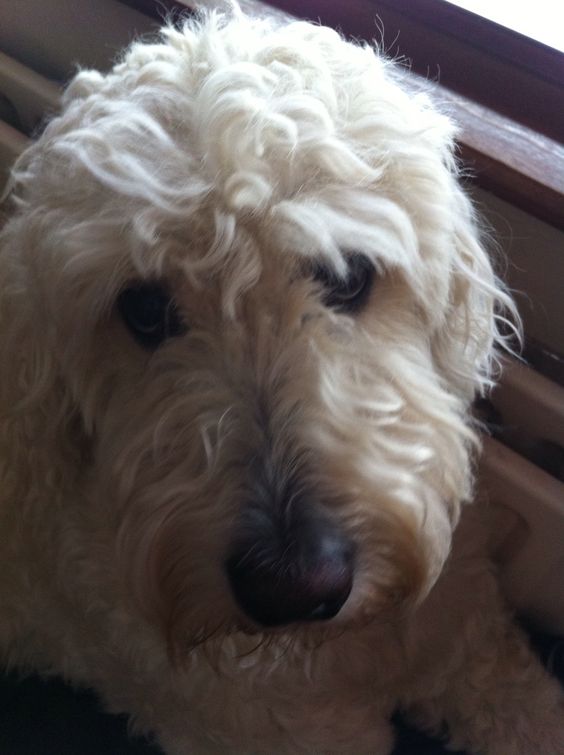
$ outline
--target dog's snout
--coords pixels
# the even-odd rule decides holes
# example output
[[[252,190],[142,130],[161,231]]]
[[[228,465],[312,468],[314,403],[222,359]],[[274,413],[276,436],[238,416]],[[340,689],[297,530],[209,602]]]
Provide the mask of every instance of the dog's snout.
[[[330,620],[339,612],[351,592],[354,574],[354,549],[351,542],[335,522],[318,514],[314,517],[301,516],[285,528],[272,524],[266,529],[263,523],[253,537],[253,528],[247,528],[247,537],[236,545],[226,562],[227,572],[232,591],[239,605],[247,615],[257,623],[266,627],[278,626],[299,622]]]

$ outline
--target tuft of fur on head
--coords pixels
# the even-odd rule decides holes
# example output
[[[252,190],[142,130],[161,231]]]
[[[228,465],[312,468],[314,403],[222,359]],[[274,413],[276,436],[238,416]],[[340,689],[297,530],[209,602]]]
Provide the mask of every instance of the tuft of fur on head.
[[[370,47],[351,44],[329,29],[300,22],[287,24],[210,13],[165,30],[155,44],[135,43],[108,75],[82,70],[66,90],[62,112],[17,162],[12,179],[17,210],[0,237],[1,491],[3,508],[27,516],[39,544],[54,562],[64,553],[66,588],[78,601],[104,607],[110,600],[142,613],[163,628],[171,647],[190,646],[246,627],[228,591],[222,563],[243,506],[256,494],[257,467],[272,469],[269,494],[284,511],[290,486],[322,501],[358,545],[358,563],[353,592],[336,623],[340,627],[366,622],[425,596],[443,567],[461,506],[471,495],[473,450],[478,445],[467,410],[474,395],[492,384],[505,314],[515,315],[482,247],[471,205],[458,184],[451,122],[434,108],[426,95],[410,96],[401,88],[401,74]],[[134,343],[115,310],[118,292],[136,280],[165,281],[189,330],[149,354]],[[373,266],[377,276],[368,303],[354,316],[329,309],[311,272],[315,263],[345,277],[350,253],[362,254]]]

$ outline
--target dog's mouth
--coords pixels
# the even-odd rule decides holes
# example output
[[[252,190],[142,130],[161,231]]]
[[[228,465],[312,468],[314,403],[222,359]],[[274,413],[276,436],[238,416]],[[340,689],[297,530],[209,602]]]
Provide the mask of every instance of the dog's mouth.
[[[201,650],[215,669],[221,674],[221,658],[226,656],[240,658],[249,657],[265,650],[280,655],[291,653],[295,648],[306,649],[313,652],[328,642],[336,640],[351,631],[356,632],[375,623],[388,623],[389,619],[385,614],[366,611],[349,611],[348,606],[331,619],[298,621],[270,626],[261,625],[240,610],[220,624],[203,627],[197,632],[169,638],[168,647],[169,656],[173,665],[183,665],[194,650]]]

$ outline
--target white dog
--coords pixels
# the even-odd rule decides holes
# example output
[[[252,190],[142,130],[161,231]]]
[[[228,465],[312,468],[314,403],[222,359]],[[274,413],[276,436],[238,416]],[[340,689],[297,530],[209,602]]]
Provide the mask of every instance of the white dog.
[[[459,511],[472,494],[472,466],[478,444],[468,412],[472,397],[491,385],[500,310],[512,310],[480,245],[469,202],[457,184],[452,123],[433,108],[427,96],[408,96],[395,67],[369,48],[346,43],[333,31],[304,23],[253,22],[235,11],[227,18],[210,14],[179,29],[166,28],[159,44],[135,44],[108,75],[82,70],[67,89],[63,111],[18,161],[13,177],[15,209],[0,238],[0,452],[0,644],[5,663],[61,675],[98,691],[110,710],[128,712],[139,731],[153,732],[166,753],[389,753],[394,742],[389,717],[398,706],[429,731],[447,730],[451,745],[490,755],[564,754],[564,702],[559,685],[545,673],[502,604],[479,524]]]

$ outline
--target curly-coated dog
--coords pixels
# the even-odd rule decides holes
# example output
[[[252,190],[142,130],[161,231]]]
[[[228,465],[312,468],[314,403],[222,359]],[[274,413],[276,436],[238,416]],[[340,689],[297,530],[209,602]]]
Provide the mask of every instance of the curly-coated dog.
[[[430,732],[447,730],[451,745],[490,755],[561,755],[564,751],[563,693],[536,660],[500,599],[481,527],[470,507],[457,528],[462,505],[471,498],[477,438],[468,413],[473,396],[489,387],[501,338],[497,324],[512,308],[480,244],[470,203],[458,185],[451,122],[433,108],[426,94],[407,95],[395,66],[369,47],[346,43],[335,31],[306,24],[250,20],[235,9],[228,17],[210,14],[166,30],[158,44],[135,43],[108,75],[82,70],[67,88],[62,112],[23,155],[13,171],[14,213],[2,231],[0,267],[1,458],[0,647],[6,664],[61,675],[97,691],[110,710],[129,713],[137,730],[153,732],[166,753],[390,753],[394,739],[389,717],[399,707]]]

